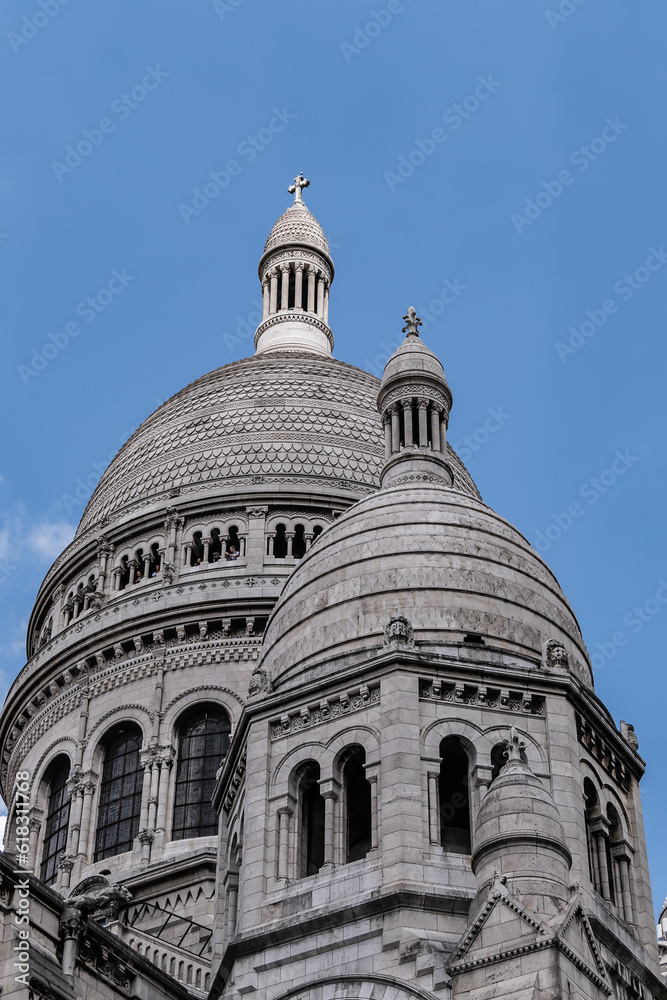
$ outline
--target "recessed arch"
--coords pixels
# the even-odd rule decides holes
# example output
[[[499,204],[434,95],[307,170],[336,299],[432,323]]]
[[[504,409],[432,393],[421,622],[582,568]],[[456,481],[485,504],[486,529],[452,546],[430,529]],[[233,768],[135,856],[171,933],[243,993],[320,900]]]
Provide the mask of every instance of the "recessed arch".
[[[135,721],[126,721],[110,729],[102,741],[102,765],[98,804],[98,816],[95,840],[94,861],[102,860],[131,850],[139,829],[143,776],[140,754],[144,733]]]

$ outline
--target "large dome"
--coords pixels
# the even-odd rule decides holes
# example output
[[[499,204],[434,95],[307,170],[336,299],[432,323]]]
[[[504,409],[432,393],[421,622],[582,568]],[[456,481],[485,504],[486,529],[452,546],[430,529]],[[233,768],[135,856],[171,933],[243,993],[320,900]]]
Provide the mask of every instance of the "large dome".
[[[539,664],[550,639],[563,645],[571,671],[592,687],[592,676],[578,623],[552,572],[518,531],[478,499],[439,484],[400,483],[354,505],[321,535],[284,587],[264,636],[264,664],[276,688],[292,687],[316,676],[325,665],[330,672],[333,660],[347,665],[382,649],[384,629],[393,616],[405,616],[413,626],[416,648],[442,652],[444,642],[460,643],[470,633],[487,645],[508,650]]]
[[[242,492],[255,495],[288,488],[297,493],[327,492],[349,500],[377,490],[383,454],[380,423],[375,404],[379,382],[374,376],[335,359],[304,352],[276,352],[234,362],[194,381],[155,411],[130,438],[106,470],[84,512],[78,531],[143,510],[162,509],[170,504]],[[471,478],[452,452],[449,459],[461,488],[478,495]]]

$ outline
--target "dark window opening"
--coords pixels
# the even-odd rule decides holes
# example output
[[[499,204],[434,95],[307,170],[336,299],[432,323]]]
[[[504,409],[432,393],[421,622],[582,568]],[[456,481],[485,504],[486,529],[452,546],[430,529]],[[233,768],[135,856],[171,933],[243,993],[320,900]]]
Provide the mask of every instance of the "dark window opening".
[[[323,530],[322,526],[318,525],[316,525],[313,529],[313,543],[317,537],[321,534]]]
[[[225,559],[233,561],[239,558],[240,552],[240,544],[237,526],[234,525],[229,528],[225,554]]]
[[[123,556],[121,560],[119,579],[119,590],[123,590],[129,584],[130,574],[130,570],[128,558],[127,556]]]
[[[453,853],[471,854],[469,786],[469,762],[467,754],[456,737],[446,737],[440,745],[441,764],[439,782],[439,803],[441,834],[441,844],[444,849]]]
[[[142,736],[138,726],[128,725],[116,732],[107,744],[104,756],[95,847],[95,862],[130,850],[139,828],[143,774],[140,758]]]
[[[285,558],[287,554],[287,549],[286,526],[283,524],[277,524],[274,542],[274,556],[277,558]]]
[[[135,582],[138,582],[143,579],[144,563],[144,549],[140,549],[136,551],[134,558],[135,564]]]
[[[293,268],[294,267],[290,267],[289,272],[288,302],[288,309],[294,309],[295,303],[295,272]]]
[[[186,716],[179,729],[179,751],[176,778],[174,817],[172,839],[177,840],[193,837],[216,835],[218,828],[217,816],[211,803],[217,771],[229,748],[231,726],[227,714],[216,706],[199,706]]]
[[[208,559],[210,563],[219,561],[222,556],[222,541],[220,535],[220,529],[216,528],[212,528],[210,535],[211,541],[210,540]]]
[[[156,542],[151,545],[150,554],[150,577],[153,578],[159,573],[161,568],[160,564],[159,543]]]
[[[61,757],[56,760],[47,773],[47,778],[49,785],[47,810],[44,827],[44,838],[40,874],[41,880],[47,884],[53,884],[57,879],[59,859],[66,847],[70,810],[70,800],[67,786],[70,770],[69,760]]]
[[[307,311],[308,307],[308,272],[304,267],[302,282],[302,297],[301,306],[304,311]]]
[[[301,804],[301,877],[317,873],[322,867],[324,859],[325,803],[319,788],[320,769],[318,763],[310,762],[306,767],[299,783],[299,789]]]
[[[293,542],[292,553],[295,558],[301,558],[305,555],[306,551],[305,529],[303,524],[297,524],[295,527],[295,532]]]
[[[469,633],[464,636],[464,643],[470,644],[485,645],[485,641],[482,636],[476,633]]]
[[[585,806],[586,834],[588,853],[590,878],[595,888],[599,891],[599,883],[597,875],[597,860],[594,853],[596,848],[591,830],[591,821],[598,808],[598,797],[594,784],[590,778],[585,778],[583,787]]]
[[[343,776],[347,825],[347,863],[365,858],[371,848],[372,839],[371,798],[371,786],[365,775],[365,751],[359,746],[352,751],[343,768]]]
[[[204,555],[204,545],[202,539],[202,532],[194,532],[190,560],[190,566],[196,566],[202,563]]]

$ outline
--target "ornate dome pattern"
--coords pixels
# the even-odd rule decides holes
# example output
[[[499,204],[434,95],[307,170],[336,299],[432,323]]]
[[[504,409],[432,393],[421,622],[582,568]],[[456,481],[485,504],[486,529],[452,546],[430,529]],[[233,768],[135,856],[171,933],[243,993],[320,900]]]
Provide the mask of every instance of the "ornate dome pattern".
[[[286,210],[274,225],[265,244],[264,253],[283,246],[296,243],[310,246],[329,256],[330,252],[328,243],[318,221],[307,208],[303,202],[297,202]]]
[[[358,497],[377,490],[383,455],[382,433],[375,405],[378,381],[369,374],[337,360],[290,352],[250,358],[227,365],[191,383],[152,414],[125,444],[102,477],[81,519],[78,534],[104,519],[117,517],[137,508],[172,503],[178,495],[213,492],[218,488],[246,486],[259,493],[267,483],[301,484],[311,490],[323,483]],[[474,496],[479,495],[463,464],[452,454],[451,459],[459,487]]]
[[[402,614],[413,624],[416,641],[429,645],[473,631],[490,644],[516,650],[519,654],[541,658],[547,641],[556,636],[569,652],[570,670],[591,687],[592,677],[578,623],[553,574],[520,533],[483,503],[456,490],[438,485],[401,483],[356,504],[324,532],[285,585],[265,633],[264,657],[271,665],[274,683],[280,688],[296,685],[332,658],[361,656],[382,645],[384,627],[393,615]]]

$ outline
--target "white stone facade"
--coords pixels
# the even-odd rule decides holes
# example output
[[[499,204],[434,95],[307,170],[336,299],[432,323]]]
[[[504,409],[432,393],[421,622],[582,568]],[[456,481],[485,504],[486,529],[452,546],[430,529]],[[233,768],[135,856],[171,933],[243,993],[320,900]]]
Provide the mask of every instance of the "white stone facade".
[[[0,721],[0,783],[9,808],[7,849],[0,874],[1,955],[9,960],[20,893],[16,860],[33,866],[39,955],[32,984],[33,996],[229,997],[253,992],[262,1000],[390,1000],[462,997],[667,997],[659,973],[639,790],[644,767],[631,726],[617,727],[594,693],[591,665],[576,619],[551,571],[516,530],[486,506],[447,439],[452,396],[440,362],[420,339],[414,309],[406,314],[406,341],[388,363],[383,382],[333,358],[327,303],[335,269],[321,228],[302,202],[302,176],[291,187],[296,200],[272,229],[259,265],[264,307],[253,357],[205,375],[159,408],[118,453],[92,496],[73,542],[49,570],[38,596],[28,630],[28,661],[11,688]],[[28,773],[24,803],[15,778]]]

